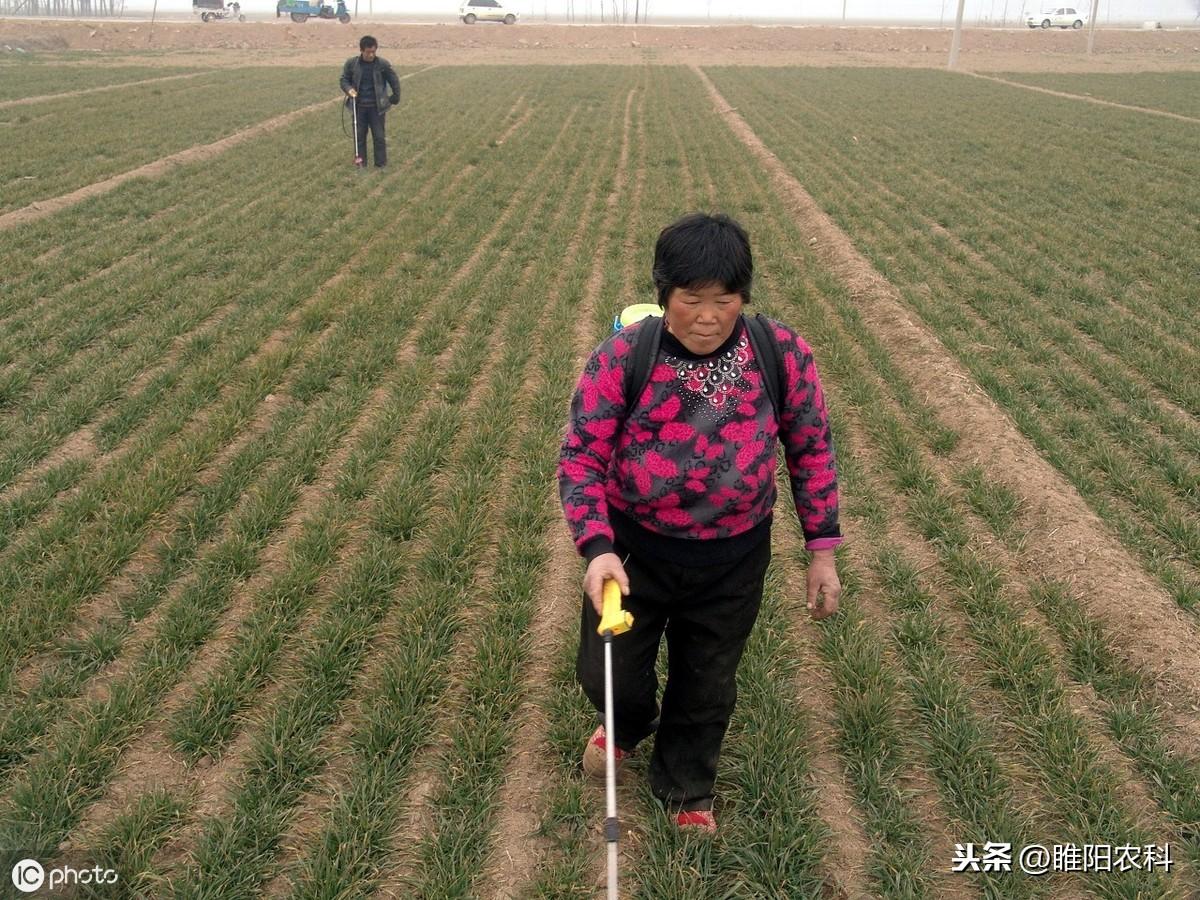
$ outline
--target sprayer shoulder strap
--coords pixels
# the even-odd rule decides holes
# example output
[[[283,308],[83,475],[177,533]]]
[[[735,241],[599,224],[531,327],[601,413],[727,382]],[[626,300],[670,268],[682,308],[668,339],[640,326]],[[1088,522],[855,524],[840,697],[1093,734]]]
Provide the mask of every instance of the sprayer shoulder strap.
[[[766,392],[775,411],[777,420],[781,420],[783,400],[786,396],[786,378],[779,346],[768,319],[760,313],[752,317],[746,317],[747,333],[755,358],[758,362]]]
[[[781,415],[782,401],[786,394],[786,379],[779,346],[767,319],[760,314],[745,318],[748,338],[763,377],[765,390],[778,419]],[[652,316],[642,320],[636,331],[636,338],[633,342],[629,368],[626,373],[626,389],[624,393],[626,419],[649,384],[654,364],[661,346],[663,323],[662,317]]]
[[[635,406],[649,383],[653,367],[661,345],[663,326],[663,319],[658,316],[649,316],[643,319],[636,330],[637,339],[633,343],[629,370],[626,372],[627,380],[625,393],[625,418]]]

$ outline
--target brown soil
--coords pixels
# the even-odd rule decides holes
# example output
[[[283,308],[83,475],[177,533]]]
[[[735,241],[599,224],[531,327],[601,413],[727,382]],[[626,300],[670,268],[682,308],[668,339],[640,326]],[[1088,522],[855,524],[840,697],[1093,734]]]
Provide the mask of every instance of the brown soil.
[[[384,55],[397,64],[543,63],[552,64],[611,63],[903,66],[945,67],[953,31],[948,28],[800,26],[570,26],[528,22],[512,28],[447,24],[417,25],[372,21],[369,29],[379,38]],[[0,21],[0,43],[32,50],[178,51],[137,62],[162,65],[236,65],[275,64],[282,54],[292,64],[331,64],[352,53],[361,28],[322,27],[323,23],[293,24],[285,20],[205,25],[191,21],[90,21],[58,22],[10,19]],[[1055,30],[965,29],[960,63],[963,68],[981,70],[1127,71],[1146,69],[1200,69],[1200,34],[1193,30],[1144,31],[1100,28],[1095,37],[1095,55],[1086,55],[1086,34]]]
[[[71,460],[94,457],[96,453],[95,436],[93,428],[85,425],[72,434],[56,449],[35,465],[22,474],[8,486],[0,489],[0,502],[9,500],[16,495],[28,490],[43,476],[51,470]]]

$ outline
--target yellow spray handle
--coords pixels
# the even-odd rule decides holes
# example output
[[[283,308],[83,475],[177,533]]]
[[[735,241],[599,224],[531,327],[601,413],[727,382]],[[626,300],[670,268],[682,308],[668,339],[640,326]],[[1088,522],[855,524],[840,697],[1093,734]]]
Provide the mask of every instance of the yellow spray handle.
[[[631,613],[621,609],[622,596],[619,584],[613,579],[609,579],[604,582],[602,598],[602,615],[597,631],[602,636],[609,630],[614,636],[624,633],[632,627],[634,619]]]

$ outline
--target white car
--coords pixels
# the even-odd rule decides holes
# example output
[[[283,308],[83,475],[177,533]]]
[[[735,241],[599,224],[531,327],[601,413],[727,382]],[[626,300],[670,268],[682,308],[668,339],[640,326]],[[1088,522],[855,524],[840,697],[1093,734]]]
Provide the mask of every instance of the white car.
[[[507,25],[515,24],[519,18],[519,14],[516,10],[506,6],[499,0],[464,0],[460,8],[460,17],[465,24],[473,24],[477,21],[495,21],[502,22]]]
[[[1029,28],[1039,27],[1047,29],[1053,26],[1065,29],[1069,28],[1078,29],[1082,28],[1086,20],[1086,15],[1075,8],[1056,8],[1037,15],[1028,15],[1027,24]]]

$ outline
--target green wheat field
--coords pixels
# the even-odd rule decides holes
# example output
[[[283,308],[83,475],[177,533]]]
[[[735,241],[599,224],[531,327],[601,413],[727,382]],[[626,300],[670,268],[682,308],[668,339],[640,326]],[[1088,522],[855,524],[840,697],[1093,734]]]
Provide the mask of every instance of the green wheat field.
[[[116,871],[116,883],[74,885],[57,896],[119,898],[582,898],[602,895],[604,790],[581,776],[578,757],[595,721],[573,677],[581,571],[559,513],[554,476],[559,439],[580,365],[624,305],[654,299],[648,270],[658,229],[690,210],[728,211],[749,229],[757,268],[752,307],[796,327],[813,347],[834,422],[843,509],[842,612],[817,624],[805,613],[803,537],[786,500],[779,502],[765,606],[739,675],[739,704],[721,760],[716,838],[681,837],[650,797],[637,756],[620,786],[622,891],[637,898],[1200,898],[1200,75],[1004,78],[1177,114],[1174,118],[933,70],[638,66],[447,66],[402,68],[404,105],[388,119],[390,166],[358,173],[328,71],[110,65],[96,55],[70,61],[0,58],[0,810],[0,896],[22,896],[8,876],[17,860]],[[1114,865],[1026,874],[1015,865],[1017,848],[1111,845]],[[953,871],[957,844],[1011,843],[1014,871]],[[184,158],[103,189],[105,180],[298,112],[202,158]]]

